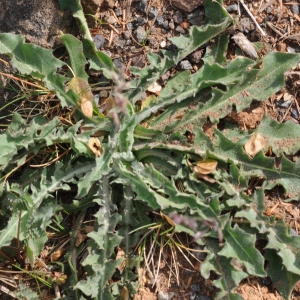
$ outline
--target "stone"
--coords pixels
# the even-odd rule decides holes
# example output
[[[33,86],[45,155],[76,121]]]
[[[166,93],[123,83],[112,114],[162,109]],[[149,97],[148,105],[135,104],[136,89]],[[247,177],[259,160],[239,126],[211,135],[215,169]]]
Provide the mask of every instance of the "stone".
[[[203,50],[197,50],[193,52],[190,56],[191,56],[190,61],[191,59],[191,62],[196,64],[200,63],[201,60],[203,55]]]
[[[171,19],[169,23],[169,28],[173,30],[175,29],[175,27],[173,19]]]
[[[145,29],[141,26],[138,26],[137,30],[136,31],[136,37],[138,42],[141,43],[142,43],[147,36]]]
[[[0,18],[0,32],[9,32],[23,35],[27,41],[49,49],[59,42],[58,38],[59,32],[75,34],[75,36],[78,32],[78,28],[74,19],[70,11],[61,11],[57,0],[38,1],[34,0],[19,1],[17,0],[12,0],[8,1],[1,1]]]
[[[115,17],[113,16],[109,16],[106,20],[107,23],[110,24],[115,24],[117,21]]]
[[[165,292],[159,291],[158,294],[158,300],[172,300],[175,295],[175,293],[173,292]]]
[[[172,0],[170,1],[172,5],[183,10],[187,12],[191,12],[198,7],[204,4],[204,0]]]
[[[140,11],[145,12],[146,12],[147,6],[147,4],[148,0],[140,0],[139,5],[138,7]]]
[[[229,12],[229,13],[238,11],[238,5],[236,4],[231,4],[233,5],[228,5],[226,8],[227,12]]]
[[[119,8],[115,10],[116,17],[117,16],[122,16],[123,14],[123,9],[121,8]]]
[[[172,17],[174,22],[177,24],[179,24],[183,22],[183,18],[182,14],[178,11],[174,13],[173,17]]]
[[[170,29],[168,21],[164,21],[162,25],[164,29],[169,30]]]
[[[193,68],[189,61],[188,60],[184,60],[179,63],[181,69],[185,70],[189,70],[193,69]]]
[[[101,49],[104,45],[105,43],[105,39],[103,35],[99,34],[97,36],[96,34],[93,38],[94,43],[97,50]]]
[[[120,57],[121,58],[117,58],[113,60],[113,63],[115,67],[119,70],[122,70],[124,67],[123,59]]]
[[[127,40],[130,40],[131,36],[129,31],[123,31],[122,34],[123,38]]]
[[[175,30],[180,33],[185,34],[185,30],[180,26],[177,26]]]
[[[157,16],[158,12],[152,5],[149,9],[148,14],[149,18],[155,18]]]
[[[162,25],[164,21],[163,17],[162,16],[158,16],[156,20],[158,24],[158,25]]]
[[[204,11],[200,9],[197,9],[195,10],[189,14],[188,13],[187,18],[188,22],[189,22],[193,25],[200,25],[201,23],[204,19]]]
[[[299,5],[295,4],[292,4],[290,8],[293,13],[297,15],[299,15]]]

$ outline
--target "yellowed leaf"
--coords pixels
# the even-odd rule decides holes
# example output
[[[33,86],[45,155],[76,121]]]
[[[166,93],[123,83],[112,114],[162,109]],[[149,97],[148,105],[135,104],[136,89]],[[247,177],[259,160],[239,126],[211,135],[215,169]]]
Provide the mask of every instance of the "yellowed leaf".
[[[172,227],[175,227],[176,224],[172,221],[174,220],[171,220],[168,216],[161,212],[160,213],[161,217],[165,219]]]
[[[206,175],[211,173],[215,170],[216,170],[217,165],[217,161],[213,159],[204,159],[206,160],[201,160],[197,161],[196,166],[194,166],[194,170],[193,171],[197,174]]]
[[[253,157],[266,146],[266,142],[264,138],[261,134],[257,133],[258,134],[254,134],[251,138],[244,146],[245,152],[252,157]]]
[[[129,300],[129,292],[127,288],[125,287],[127,286],[123,286],[121,291],[120,300]]]
[[[151,103],[153,103],[157,102],[157,98],[153,95],[151,95],[146,98],[147,99],[142,100],[141,109],[143,109],[149,107]]]
[[[69,82],[68,87],[69,91],[71,88],[79,97],[79,104],[84,115],[91,118],[93,114],[93,106],[94,96],[89,85],[86,81],[79,77],[73,77]]]
[[[97,157],[99,156],[103,153],[103,149],[100,142],[98,138],[92,137],[89,140],[88,145],[89,147],[92,151]]]

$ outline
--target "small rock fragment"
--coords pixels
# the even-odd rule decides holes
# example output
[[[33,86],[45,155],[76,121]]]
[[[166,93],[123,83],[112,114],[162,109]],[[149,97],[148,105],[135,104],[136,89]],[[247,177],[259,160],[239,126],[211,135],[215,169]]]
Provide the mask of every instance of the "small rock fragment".
[[[133,22],[134,27],[136,27],[144,25],[146,22],[147,24],[147,20],[144,18],[136,18]]]
[[[175,294],[174,292],[165,292],[167,293],[160,291],[158,293],[158,300],[169,300],[174,299],[172,298],[176,295]]]
[[[182,14],[178,11],[176,12],[175,12],[172,18],[173,18],[173,21],[177,24],[181,24],[179,23],[183,22],[183,18]]]
[[[293,4],[292,4],[290,8],[293,13],[297,15],[299,15],[299,5]]]
[[[171,29],[169,28],[169,24],[168,21],[164,21],[162,25],[164,29],[165,28],[167,30]]]
[[[148,14],[149,18],[155,18],[157,16],[158,12],[152,5],[149,9]]]
[[[173,30],[175,29],[175,27],[173,19],[171,19],[169,23],[169,28]]]
[[[166,46],[166,41],[162,41],[160,44],[161,49],[162,48],[165,48]]]
[[[113,60],[113,63],[115,67],[119,70],[122,70],[124,67],[123,60],[120,56],[120,58],[117,58]]]
[[[96,34],[93,38],[94,43],[97,50],[102,48],[103,47],[105,43],[105,39],[103,35],[99,34],[97,36]]]
[[[288,108],[292,102],[291,100],[284,101],[284,99],[280,99],[277,103],[276,101],[276,105],[279,107],[286,108]]]
[[[177,26],[175,30],[180,33],[185,34],[185,30],[180,26]]]
[[[143,12],[146,12],[147,6],[147,4],[148,0],[140,0],[139,6],[139,10]]]
[[[172,4],[173,5],[187,12],[191,12],[195,9],[200,6],[204,3],[204,0],[175,0],[171,1]]]
[[[193,63],[197,64],[200,63],[201,59],[202,59],[203,51],[204,50],[197,50],[193,52],[190,56],[192,58],[190,58],[192,62]]]
[[[122,16],[123,14],[123,9],[121,8],[119,8],[115,10],[116,17],[117,16]]]
[[[181,23],[180,22],[180,26],[184,29],[186,29],[190,27],[190,23],[185,21]]]
[[[131,36],[129,31],[123,31],[122,34],[123,38],[127,40],[130,40]]]
[[[291,115],[294,119],[299,120],[299,115],[298,110],[294,108],[293,110],[292,108]]]
[[[162,16],[158,16],[156,20],[159,25],[162,25],[164,21],[163,17]]]
[[[162,87],[156,82],[155,82],[149,86],[147,90],[148,91],[154,93],[159,93],[161,91]]]
[[[193,25],[200,25],[201,23],[204,19],[204,11],[200,9],[197,9],[195,10],[189,14],[188,13],[187,18],[188,22],[189,22]]]
[[[137,30],[136,31],[136,37],[138,42],[141,43],[142,43],[147,36],[145,29],[141,26],[138,26]]]
[[[127,27],[129,30],[133,30],[134,28],[133,24],[132,23],[128,23],[127,26]]]
[[[226,8],[227,12],[231,13],[232,12],[236,12],[238,9],[238,5],[236,4],[231,4],[233,5],[228,5]]]
[[[99,97],[102,98],[107,98],[108,97],[108,93],[107,90],[101,90],[99,93]]]
[[[189,61],[188,60],[184,60],[179,63],[179,64],[181,68],[181,69],[185,70],[189,70],[193,69],[193,68]]]
[[[117,21],[114,16],[109,16],[106,20],[107,23],[110,24],[115,24]]]

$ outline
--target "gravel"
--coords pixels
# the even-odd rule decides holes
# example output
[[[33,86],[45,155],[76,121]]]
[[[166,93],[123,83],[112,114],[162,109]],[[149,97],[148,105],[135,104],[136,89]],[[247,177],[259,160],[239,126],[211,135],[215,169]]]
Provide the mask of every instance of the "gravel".
[[[175,30],[180,33],[183,34],[185,34],[185,30],[180,26],[178,25]]]
[[[144,27],[140,26],[139,25],[136,31],[136,37],[138,42],[141,43],[143,42],[147,35],[145,30]]]
[[[96,34],[93,38],[93,40],[95,44],[96,49],[100,49],[104,46],[105,42],[105,39],[103,35],[99,34],[97,36]]]

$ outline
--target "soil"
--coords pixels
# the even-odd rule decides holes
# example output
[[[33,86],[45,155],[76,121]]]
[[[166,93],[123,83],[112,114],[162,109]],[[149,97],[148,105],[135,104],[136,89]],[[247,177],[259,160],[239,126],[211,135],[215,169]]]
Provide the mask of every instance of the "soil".
[[[100,24],[94,22],[90,30],[98,48],[110,56],[118,69],[124,68],[128,79],[133,78],[130,70],[131,66],[143,67],[148,64],[147,57],[148,51],[157,52],[162,48],[169,49],[173,46],[169,39],[182,33],[187,34],[189,25],[202,25],[204,21],[204,12],[201,0],[190,13],[180,8],[188,10],[189,5],[183,3],[188,2],[193,6],[197,1],[176,1],[181,3],[181,8],[175,6],[177,2],[166,0],[140,1],[124,1],[128,5],[116,5],[113,9],[101,10],[97,13],[97,18],[108,21]],[[203,259],[203,254],[192,251],[183,255],[181,249],[173,249],[166,247],[163,252],[163,259],[159,260],[159,248],[152,253],[154,262],[151,269],[143,265],[139,271],[140,290],[133,300],[171,299],[176,300],[206,300],[213,299],[218,291],[213,285],[214,276],[205,280],[200,273],[200,266]],[[237,6],[237,1],[224,1],[224,5],[231,13],[237,17],[242,25],[240,29],[251,42],[263,41],[268,43],[272,51],[293,52],[299,52],[300,28],[299,6],[296,2],[255,0],[244,2],[260,25],[265,36],[257,29],[242,5]],[[291,121],[299,125],[299,112],[300,100],[298,93],[300,82],[300,70],[296,68],[285,73],[285,87],[275,95],[260,103],[255,103],[248,109],[240,113],[233,111],[226,119],[243,129],[256,128],[265,113],[279,122]],[[266,196],[265,203],[267,208],[266,215],[274,215],[278,218],[284,218],[298,236],[300,232],[299,219],[300,210],[297,202],[285,203],[282,191],[276,191]],[[236,290],[245,300],[261,299],[276,300],[283,299],[280,295],[272,286],[271,280],[254,277],[242,282]],[[189,66],[185,67],[193,73],[201,67],[201,57],[206,49],[200,49],[188,57]],[[178,69],[186,68],[181,65],[166,73],[160,83],[162,87],[169,76]],[[236,44],[232,40],[228,53],[228,59],[233,58],[235,54]],[[300,299],[300,281],[292,293],[291,299]],[[193,249],[195,245],[185,235],[178,238],[187,241],[182,244]],[[109,91],[105,86],[99,93],[100,100],[108,97]],[[177,271],[171,266],[174,262],[176,256]],[[121,9],[130,13],[124,17]],[[1,300],[8,295],[0,293]],[[208,124],[208,135],[212,127]],[[257,55],[264,55],[263,50]],[[197,16],[192,15],[197,10]],[[144,33],[148,33],[144,40]],[[103,86],[108,85],[106,81]]]

